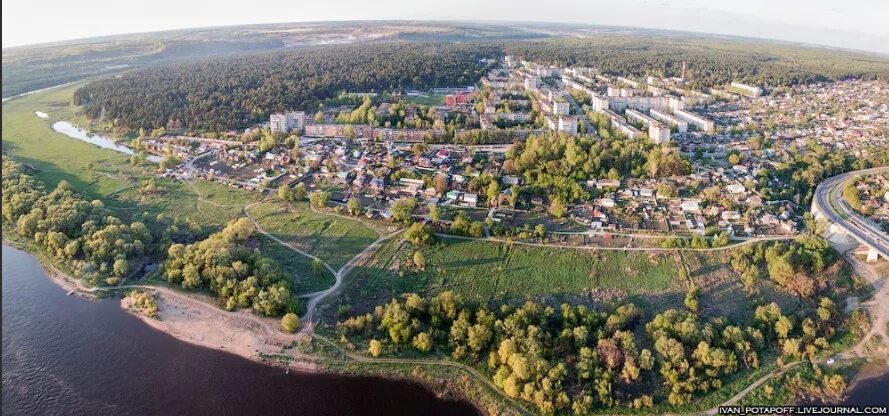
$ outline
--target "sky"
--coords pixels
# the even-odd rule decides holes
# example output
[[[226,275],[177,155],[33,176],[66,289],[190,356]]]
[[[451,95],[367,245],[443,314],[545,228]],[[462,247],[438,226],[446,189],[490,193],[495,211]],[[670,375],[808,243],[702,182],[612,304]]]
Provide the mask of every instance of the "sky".
[[[161,0],[141,1],[113,0],[2,0],[2,47],[6,47],[105,35],[200,27],[266,23],[345,20],[487,20],[559,22],[652,28],[765,38],[863,50],[889,54],[889,0],[560,0],[553,2],[534,0],[447,0],[443,1],[353,0]]]

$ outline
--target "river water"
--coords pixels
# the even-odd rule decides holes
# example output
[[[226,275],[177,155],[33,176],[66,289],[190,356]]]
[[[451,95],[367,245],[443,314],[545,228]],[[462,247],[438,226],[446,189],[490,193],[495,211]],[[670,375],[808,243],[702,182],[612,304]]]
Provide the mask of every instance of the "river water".
[[[90,134],[84,130],[77,127],[66,121],[58,121],[52,125],[52,129],[57,132],[72,138],[96,145],[102,148],[109,149],[124,153],[130,155],[134,155],[135,153],[132,148],[115,142],[110,138],[103,136],[94,134]],[[162,159],[155,155],[148,155],[147,159],[158,164]]]
[[[400,415],[476,415],[478,411],[468,403],[442,400],[429,390],[414,383],[370,377],[347,377],[330,375],[291,373],[226,353],[187,344],[151,328],[121,309],[117,299],[96,301],[68,295],[48,278],[39,262],[28,253],[3,245],[2,250],[2,414],[7,415],[129,414],[136,415]]]

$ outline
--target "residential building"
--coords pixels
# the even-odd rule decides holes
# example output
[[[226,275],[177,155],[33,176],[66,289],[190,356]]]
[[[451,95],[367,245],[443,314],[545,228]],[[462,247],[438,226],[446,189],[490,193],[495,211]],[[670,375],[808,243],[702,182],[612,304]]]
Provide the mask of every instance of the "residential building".
[[[685,121],[690,124],[703,131],[707,133],[712,133],[715,131],[715,127],[713,121],[704,117],[695,114],[689,111],[678,109],[674,111],[674,115],[678,118]]]
[[[763,91],[760,87],[732,81],[730,85],[730,90],[749,97],[757,97],[761,96]]]
[[[688,123],[663,111],[658,110],[654,109],[650,109],[649,113],[652,118],[668,125],[676,127],[678,132],[683,134],[687,132],[688,128]]]
[[[299,131],[303,129],[305,125],[305,112],[301,111],[292,111],[285,113],[275,113],[270,116],[270,128],[273,133],[277,132],[286,133],[296,130]]]

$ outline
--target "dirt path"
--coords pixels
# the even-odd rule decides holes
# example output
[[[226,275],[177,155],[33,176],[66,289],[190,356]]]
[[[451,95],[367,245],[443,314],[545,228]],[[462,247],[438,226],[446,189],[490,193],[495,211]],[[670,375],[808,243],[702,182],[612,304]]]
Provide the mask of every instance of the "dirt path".
[[[318,305],[327,297],[339,289],[344,279],[358,264],[366,259],[385,241],[399,234],[403,230],[398,230],[385,236],[380,237],[335,272],[335,281],[334,285],[322,291],[316,292],[309,299],[307,310],[303,324],[303,328],[301,332],[307,335],[312,335],[316,324],[314,321],[314,315]]]

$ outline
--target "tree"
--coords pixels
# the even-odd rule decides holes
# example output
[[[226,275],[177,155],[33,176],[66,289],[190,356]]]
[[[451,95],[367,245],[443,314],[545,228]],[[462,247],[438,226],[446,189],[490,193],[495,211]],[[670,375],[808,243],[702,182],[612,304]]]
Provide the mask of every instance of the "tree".
[[[425,269],[426,264],[425,257],[422,252],[416,250],[413,256],[413,262],[416,267],[421,270]]]
[[[292,193],[291,189],[288,185],[284,184],[285,185],[280,185],[277,192],[277,196],[279,200],[286,202],[292,201]]]
[[[431,350],[433,346],[433,338],[429,332],[421,332],[414,337],[413,342],[413,346],[418,350],[422,352],[427,352]]]
[[[309,194],[309,199],[312,206],[316,208],[323,208],[327,206],[330,198],[330,193],[325,191],[316,191]]]
[[[551,215],[556,218],[561,218],[565,215],[566,209],[564,202],[562,202],[561,198],[557,197],[552,199],[548,210]]]
[[[363,209],[360,199],[353,197],[348,200],[347,205],[347,209],[350,214],[356,216],[361,214]]]
[[[433,179],[433,185],[437,192],[441,194],[445,193],[448,189],[448,179],[447,175],[441,174],[437,174]]]
[[[301,182],[296,185],[292,190],[291,195],[293,201],[301,201],[305,199],[307,195],[307,190],[305,184]]]
[[[498,203],[498,199],[500,192],[498,183],[494,180],[492,180],[486,189],[486,194],[488,201],[489,206],[496,206]]]
[[[685,297],[684,302],[685,306],[693,313],[697,313],[699,309],[698,298],[698,294],[699,290],[696,285],[692,284],[689,288]]]
[[[368,351],[370,355],[376,358],[377,357],[382,353],[382,343],[376,339],[372,339],[369,344]]]
[[[417,203],[414,198],[402,198],[391,204],[390,211],[392,215],[392,219],[398,222],[407,224],[410,220]]]
[[[417,246],[422,246],[431,243],[433,239],[433,233],[430,227],[420,222],[416,222],[409,227],[405,232],[404,236],[407,241]]]
[[[540,238],[542,239],[545,237],[546,233],[546,229],[545,225],[541,223],[536,225],[534,231],[535,229],[535,235]]]
[[[438,223],[441,219],[441,211],[437,204],[429,203],[428,208],[429,216],[433,223]]]
[[[129,262],[125,259],[116,259],[113,265],[113,274],[118,277],[122,277],[129,272]]]
[[[294,313],[291,312],[284,315],[281,320],[282,328],[287,332],[293,333],[299,328],[300,324],[300,320],[298,316]]]

